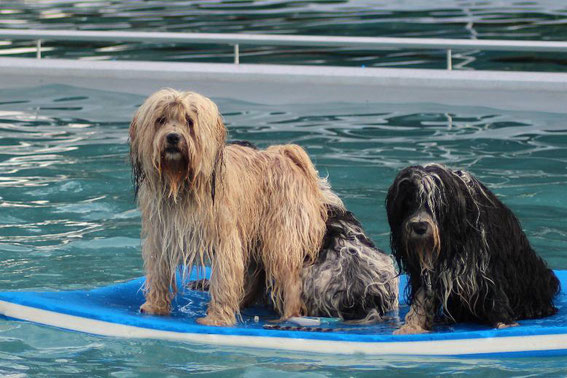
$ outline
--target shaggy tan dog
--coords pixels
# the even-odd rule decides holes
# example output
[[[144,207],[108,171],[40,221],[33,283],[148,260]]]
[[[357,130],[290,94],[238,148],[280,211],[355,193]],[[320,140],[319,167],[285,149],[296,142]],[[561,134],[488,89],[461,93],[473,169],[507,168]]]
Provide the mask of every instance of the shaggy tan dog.
[[[326,198],[325,191],[326,183],[320,179],[311,161],[302,148],[296,145],[272,146],[265,150],[259,150],[240,145],[225,145],[226,130],[216,105],[209,99],[196,93],[165,89],[152,94],[137,111],[130,127],[131,159],[142,218],[143,256],[146,275],[146,301],[140,309],[149,314],[169,314],[175,283],[175,272],[179,263],[188,266],[210,264],[212,269],[210,285],[211,298],[206,317],[197,320],[200,324],[217,325],[233,325],[237,314],[248,298],[253,298],[258,287],[265,287],[282,319],[300,315],[304,307],[301,297],[302,287],[301,272],[303,267],[316,259],[325,234],[328,202],[339,201],[336,197]]]

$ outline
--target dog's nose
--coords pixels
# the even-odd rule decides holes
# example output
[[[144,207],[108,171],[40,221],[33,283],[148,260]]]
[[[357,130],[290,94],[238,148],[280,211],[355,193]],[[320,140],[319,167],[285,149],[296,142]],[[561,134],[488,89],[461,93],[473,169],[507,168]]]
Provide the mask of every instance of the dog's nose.
[[[429,228],[429,224],[426,222],[421,222],[417,221],[419,222],[412,222],[411,224],[411,228],[415,234],[419,235],[423,235],[427,232]]]
[[[179,141],[180,138],[178,134],[176,133],[169,133],[167,136],[167,141],[169,144],[176,145]]]

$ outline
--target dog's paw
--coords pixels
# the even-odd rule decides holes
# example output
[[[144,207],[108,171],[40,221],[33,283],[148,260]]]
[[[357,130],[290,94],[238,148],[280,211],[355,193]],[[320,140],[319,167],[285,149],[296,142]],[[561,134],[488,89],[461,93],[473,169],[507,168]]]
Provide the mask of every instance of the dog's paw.
[[[140,312],[145,314],[152,315],[169,315],[171,309],[167,308],[160,308],[152,305],[147,302],[140,307]]]
[[[430,332],[418,326],[409,325],[405,324],[400,328],[392,333],[395,335],[403,335],[420,334]]]
[[[197,323],[202,325],[217,326],[230,326],[234,324],[235,323],[227,323],[227,322],[217,318],[211,316],[207,316],[202,318],[197,318],[196,321]]]
[[[518,326],[520,325],[516,322],[508,324],[501,322],[497,323],[496,322],[495,328],[498,329],[502,329]]]

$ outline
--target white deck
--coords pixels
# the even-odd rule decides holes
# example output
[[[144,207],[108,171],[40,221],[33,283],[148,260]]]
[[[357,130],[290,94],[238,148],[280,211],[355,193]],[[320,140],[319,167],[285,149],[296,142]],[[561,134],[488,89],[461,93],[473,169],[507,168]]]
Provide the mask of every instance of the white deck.
[[[125,61],[104,61],[10,58],[0,58],[0,87],[4,89],[28,87],[50,84],[64,84],[87,88],[146,95],[159,88],[170,87],[195,90],[212,97],[236,98],[240,100],[266,104],[343,102],[354,103],[435,103],[445,105],[470,106],[483,106],[507,110],[536,111],[567,113],[567,73],[502,72],[492,71],[451,71],[443,70],[309,66],[244,64],[186,63]]]

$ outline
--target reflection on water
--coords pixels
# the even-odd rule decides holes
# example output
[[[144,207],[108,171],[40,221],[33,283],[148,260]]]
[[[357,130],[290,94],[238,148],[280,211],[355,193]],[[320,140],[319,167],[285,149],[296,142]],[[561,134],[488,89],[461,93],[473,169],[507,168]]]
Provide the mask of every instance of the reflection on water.
[[[0,28],[17,28],[148,31],[293,34],[324,35],[492,39],[567,40],[567,5],[564,1],[546,0],[523,1],[511,0],[443,0],[434,2],[427,0],[398,1],[382,0],[318,1],[289,1],[279,0],[245,1],[194,0],[170,1],[99,0],[87,1],[29,1],[3,0],[0,12]],[[318,48],[241,46],[241,62],[246,63],[273,63],[324,64],[358,66],[394,66],[418,68],[445,68],[445,52],[432,50],[414,51],[392,49],[377,51],[362,51],[350,48]],[[232,47],[215,45],[134,44],[126,43],[46,42],[43,48],[45,56],[102,60],[113,59],[189,61],[196,62],[232,62]],[[456,69],[479,69],[565,71],[567,54],[512,52],[486,52],[471,50],[456,52],[453,63]],[[36,56],[33,42],[20,42],[0,41],[0,56]]]
[[[357,215],[378,245],[389,251],[388,230],[384,207],[385,195],[398,170],[408,165],[435,161],[471,170],[492,189],[516,212],[534,246],[555,269],[566,269],[567,207],[564,196],[567,183],[567,127],[561,114],[506,112],[485,108],[450,107],[431,104],[336,104],[268,106],[241,102],[233,99],[215,99],[224,115],[232,139],[250,140],[262,147],[277,143],[294,142],[306,147],[322,175],[328,175],[334,188]],[[127,131],[131,115],[144,98],[136,96],[62,86],[0,91],[0,289],[68,289],[102,285],[142,275],[139,234],[140,219],[134,203],[128,161]],[[505,361],[343,357],[312,356],[256,351],[247,352],[163,342],[107,339],[59,331],[22,323],[0,322],[0,372],[30,374],[41,372],[51,375],[82,372],[90,375],[171,373],[199,372],[229,375],[242,374],[299,373],[349,375],[355,369],[358,373],[396,370],[404,374],[482,373],[496,370],[499,375],[523,375],[532,372],[535,360]],[[548,359],[537,367],[541,374],[557,374],[564,368],[560,359]]]

